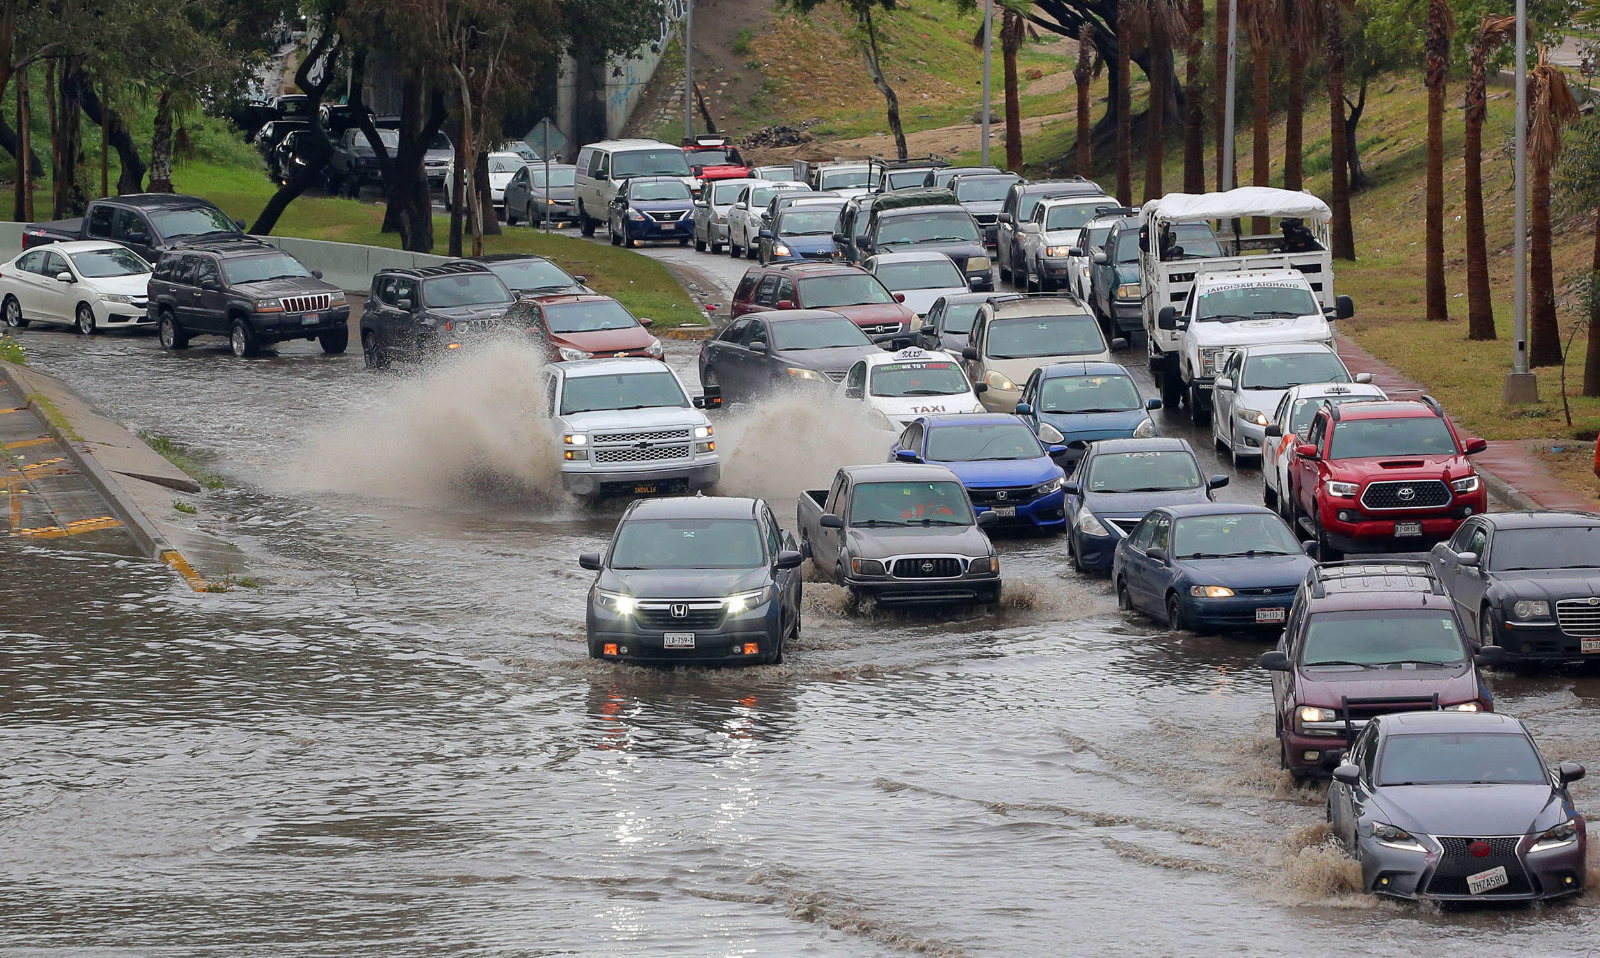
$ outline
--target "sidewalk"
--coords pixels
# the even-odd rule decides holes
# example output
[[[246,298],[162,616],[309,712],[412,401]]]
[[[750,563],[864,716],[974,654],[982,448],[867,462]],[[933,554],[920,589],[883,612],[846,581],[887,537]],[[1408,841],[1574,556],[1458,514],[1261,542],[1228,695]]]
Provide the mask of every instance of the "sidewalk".
[[[1584,498],[1565,486],[1532,451],[1533,441],[1492,441],[1488,449],[1472,458],[1493,495],[1518,509],[1539,509],[1596,512],[1600,501]],[[1345,335],[1340,334],[1336,336],[1338,352],[1352,373],[1372,373],[1373,382],[1395,399],[1413,398],[1425,392],[1425,387],[1379,360]]]

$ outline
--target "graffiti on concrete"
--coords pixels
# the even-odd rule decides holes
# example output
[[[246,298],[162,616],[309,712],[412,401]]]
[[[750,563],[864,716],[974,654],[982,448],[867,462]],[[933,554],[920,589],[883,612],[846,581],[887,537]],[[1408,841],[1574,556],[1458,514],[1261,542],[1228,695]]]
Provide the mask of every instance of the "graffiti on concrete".
[[[688,13],[689,0],[662,0],[662,16],[657,40],[625,61],[613,64],[606,81],[606,123],[607,135],[617,135],[625,127],[647,84],[653,78],[667,45]]]

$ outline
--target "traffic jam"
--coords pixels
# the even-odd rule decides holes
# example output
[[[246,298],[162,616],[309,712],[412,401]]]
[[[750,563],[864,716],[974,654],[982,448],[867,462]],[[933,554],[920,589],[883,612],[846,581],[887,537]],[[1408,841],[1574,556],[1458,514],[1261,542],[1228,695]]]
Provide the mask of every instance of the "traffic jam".
[[[674,357],[642,319],[545,256],[506,254],[377,272],[359,308],[312,267],[250,235],[204,198],[140,195],[95,200],[82,220],[29,225],[22,254],[0,266],[0,314],[11,329],[58,324],[85,334],[153,327],[152,349],[183,351],[198,337],[221,336],[240,358],[300,339],[337,356],[354,331],[372,371],[441,362],[518,337],[540,356],[535,381],[563,490],[619,517],[605,546],[575,558],[592,583],[583,615],[588,656],[630,667],[777,665],[798,654],[808,591],[823,583],[843,591],[864,633],[892,632],[897,617],[981,613],[1008,601],[1007,551],[1043,546],[1063,568],[1103,581],[1121,611],[1164,630],[1260,644],[1279,767],[1297,787],[1325,793],[1327,819],[1373,895],[1441,901],[1539,901],[1582,893],[1586,879],[1586,824],[1568,791],[1585,767],[1545,761],[1535,740],[1540,726],[1495,711],[1494,674],[1586,662],[1600,654],[1600,516],[1495,510],[1471,457],[1487,448],[1429,395],[1389,395],[1340,360],[1333,332],[1358,306],[1335,289],[1326,204],[1310,194],[1256,186],[1203,195],[1174,194],[1126,209],[1088,180],[1033,181],[993,168],[955,167],[940,158],[749,167],[727,142],[703,138],[680,145],[627,139],[584,145],[572,166],[526,167],[572,183],[570,202],[528,195],[526,171],[508,171],[500,198],[508,223],[570,218],[582,234],[634,249],[661,244],[744,261],[725,316],[693,354]],[[790,501],[718,494],[730,454],[728,417],[795,399],[871,425],[882,447]],[[1261,503],[1230,501],[1216,494],[1258,469]],[[1212,474],[1190,438],[1207,433],[1229,472]],[[1228,231],[1257,217],[1273,224],[1264,235]]]

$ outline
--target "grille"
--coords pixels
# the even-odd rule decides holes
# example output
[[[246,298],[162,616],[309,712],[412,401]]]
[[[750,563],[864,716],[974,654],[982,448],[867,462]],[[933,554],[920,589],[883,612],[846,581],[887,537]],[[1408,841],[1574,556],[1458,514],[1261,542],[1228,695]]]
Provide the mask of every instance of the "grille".
[[[902,324],[898,323],[881,323],[877,324],[861,326],[862,331],[868,335],[875,335],[882,334],[897,333],[901,331]]]
[[[1500,866],[1505,867],[1509,884],[1475,897],[1485,897],[1528,894],[1531,890],[1528,880],[1517,853],[1518,837],[1477,839],[1461,837],[1438,837],[1444,851],[1428,886],[1428,893],[1444,895],[1469,895],[1467,877]],[[1473,856],[1468,849],[1474,842],[1482,840],[1491,846],[1490,854],[1481,858]]]
[[[838,371],[836,372],[830,371],[824,373],[832,382],[841,382],[845,378],[846,372],[844,371]]]
[[[1235,595],[1240,596],[1258,597],[1269,596],[1282,596],[1286,601],[1293,598],[1297,588],[1296,584],[1282,587],[1268,588],[1234,588]]]
[[[1427,508],[1448,505],[1451,497],[1447,487],[1441,480],[1421,480],[1417,481],[1391,481],[1370,483],[1362,494],[1361,501],[1363,508],[1370,510],[1385,510]]]
[[[328,309],[331,303],[331,295],[326,293],[286,297],[282,298],[283,311],[292,313]]]
[[[961,576],[963,570],[964,560],[947,557],[900,558],[894,562],[892,568],[892,575],[897,578],[914,578],[918,579],[937,578],[949,578]]]
[[[684,602],[678,603],[667,601],[663,602],[641,603],[635,609],[634,617],[636,625],[642,629],[668,631],[688,631],[714,629],[721,624],[725,608],[721,602]],[[675,606],[686,614],[680,617],[672,614]]]
[[[998,214],[974,214],[973,217],[976,222],[983,225],[995,225],[998,221]]]
[[[1570,635],[1582,637],[1591,637],[1600,636],[1600,605],[1593,605],[1591,599],[1565,599],[1557,601],[1556,606],[1557,619],[1562,631]]]
[[[676,222],[680,220],[683,215],[682,211],[654,211],[647,213],[651,218],[657,222],[662,223]]]
[[[1114,528],[1120,535],[1124,537],[1128,536],[1141,519],[1137,518],[1108,519],[1100,516],[1102,522]]]
[[[600,463],[637,462],[657,461],[686,458],[690,455],[690,447],[686,445],[662,445],[643,448],[638,447],[600,448],[593,450],[594,461]]]
[[[1032,499],[1032,486],[1020,486],[982,489],[969,489],[969,497],[975,505],[1016,505],[1025,504]]]
[[[618,442],[627,443],[645,441],[688,440],[691,436],[687,429],[668,430],[645,432],[611,433],[597,433],[594,437],[595,443],[611,443]]]

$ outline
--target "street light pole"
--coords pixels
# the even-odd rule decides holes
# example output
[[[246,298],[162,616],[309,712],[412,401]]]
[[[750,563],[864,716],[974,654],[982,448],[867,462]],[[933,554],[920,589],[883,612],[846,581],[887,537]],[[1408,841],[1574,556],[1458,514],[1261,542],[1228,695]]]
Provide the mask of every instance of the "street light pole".
[[[1235,125],[1235,88],[1237,37],[1237,13],[1240,0],[1232,0],[1229,5],[1226,59],[1225,109],[1223,154],[1220,181],[1222,190],[1232,189],[1234,183]]]
[[[693,0],[686,0],[683,40],[685,65],[684,135],[686,142],[691,141],[694,135],[693,128],[693,109],[694,93],[692,55],[693,15]]]
[[[993,0],[985,0],[983,43],[984,49],[982,83],[981,133],[980,166],[990,166],[991,69],[992,51]]]
[[[1506,377],[1503,388],[1503,401],[1507,404],[1538,402],[1537,376],[1530,371],[1527,347],[1528,333],[1527,290],[1528,269],[1527,258],[1527,142],[1527,21],[1526,0],[1517,0],[1516,5],[1515,131],[1514,284],[1514,345],[1512,369]]]

